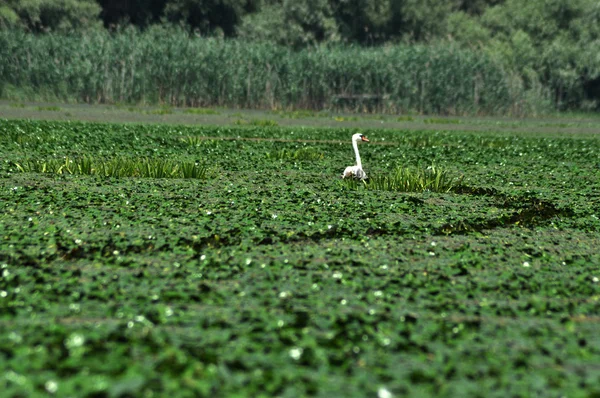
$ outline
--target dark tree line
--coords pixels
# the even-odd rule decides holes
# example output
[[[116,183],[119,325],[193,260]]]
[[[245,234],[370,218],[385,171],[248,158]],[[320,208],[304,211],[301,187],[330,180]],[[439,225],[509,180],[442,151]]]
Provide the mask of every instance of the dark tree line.
[[[454,12],[462,12],[474,16],[482,15],[486,9],[503,2],[502,0],[264,0],[5,0],[0,0],[0,23],[4,28],[18,26],[35,32],[58,31],[96,27],[99,23],[110,29],[126,25],[133,25],[142,29],[156,23],[171,23],[186,26],[200,34],[266,40],[299,46],[331,41],[348,43],[375,44],[398,39],[418,41],[430,40],[445,35],[447,17]]]

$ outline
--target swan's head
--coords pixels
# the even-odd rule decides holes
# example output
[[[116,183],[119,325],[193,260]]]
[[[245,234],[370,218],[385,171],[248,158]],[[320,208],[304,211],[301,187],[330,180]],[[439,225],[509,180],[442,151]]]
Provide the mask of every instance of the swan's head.
[[[352,135],[352,140],[356,142],[362,141],[367,142],[369,142],[368,138],[364,135],[359,133]]]

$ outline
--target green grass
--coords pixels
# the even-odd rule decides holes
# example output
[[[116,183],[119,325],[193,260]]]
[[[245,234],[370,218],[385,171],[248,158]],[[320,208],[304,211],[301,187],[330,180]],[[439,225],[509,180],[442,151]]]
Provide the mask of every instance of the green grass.
[[[458,119],[437,118],[427,118],[422,121],[426,124],[460,124],[460,120]]]
[[[464,176],[456,177],[451,177],[448,171],[434,165],[424,168],[414,168],[396,167],[390,174],[378,174],[364,181],[359,182],[351,179],[345,181],[349,188],[354,189],[359,189],[363,188],[369,190],[405,192],[423,192],[427,191],[436,192],[449,192],[460,188]]]
[[[61,109],[60,107],[56,106],[38,106],[37,109],[39,111],[49,111],[53,112],[60,111]]]
[[[283,160],[306,161],[318,161],[324,159],[324,153],[316,149],[308,147],[309,148],[302,148],[294,150],[284,149],[274,152],[270,152],[266,154],[266,158],[270,160]]]
[[[279,124],[275,121],[271,119],[249,119],[251,120],[243,119],[239,119],[235,121],[235,125],[247,125],[251,126],[268,127],[278,126]]]
[[[276,111],[275,113],[280,117],[284,118],[297,119],[314,118],[323,116],[327,116],[318,112],[309,110],[294,110],[292,111]]]
[[[14,164],[18,171],[26,173],[80,174],[87,175],[96,175],[104,177],[129,177],[152,178],[197,178],[201,179],[207,177],[207,167],[196,162],[177,162],[166,159],[134,158],[95,159],[87,156],[76,158],[65,157],[64,159],[39,160],[29,159],[23,162]]]
[[[148,114],[155,115],[168,115],[173,114],[173,109],[170,107],[162,107],[160,108],[147,111]]]
[[[462,118],[460,124],[432,130],[238,126],[2,120],[0,125],[0,392],[8,396],[100,396],[380,396],[388,391],[396,396],[504,397],[509,396],[593,396],[600,393],[600,340],[598,336],[600,305],[600,221],[598,211],[600,140],[597,134],[468,131],[475,125]],[[371,142],[360,146],[363,165],[370,178],[363,184],[339,179],[344,168],[355,161],[349,137],[362,130]],[[120,170],[138,170],[123,176]]]
[[[189,108],[184,110],[184,113],[188,114],[205,115],[218,115],[221,113],[218,111],[213,109],[203,108]]]

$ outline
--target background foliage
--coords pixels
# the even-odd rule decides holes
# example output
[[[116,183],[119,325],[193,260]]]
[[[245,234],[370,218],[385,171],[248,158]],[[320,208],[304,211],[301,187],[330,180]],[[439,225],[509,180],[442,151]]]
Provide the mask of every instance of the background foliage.
[[[397,45],[392,47],[362,48],[339,46],[308,48],[297,52],[278,45],[198,38],[189,39],[184,31],[155,27],[143,33],[131,29],[112,35],[98,30],[84,36],[50,35],[35,37],[25,33],[0,32],[0,56],[10,61],[0,66],[4,81],[0,83],[1,96],[9,97],[17,95],[19,87],[31,87],[31,92],[22,95],[61,100],[73,99],[83,102],[137,102],[195,106],[261,107],[276,108],[287,107],[319,109],[346,105],[335,103],[336,95],[370,93],[386,95],[386,100],[376,105],[380,111],[462,114],[475,112],[492,113],[521,113],[526,111],[521,103],[527,93],[520,87],[513,87],[513,78],[494,60],[473,50],[441,45]],[[356,108],[362,104],[350,104]]]
[[[431,0],[185,0],[118,1],[114,0],[24,0],[1,0],[0,5],[0,27],[4,30],[19,28],[33,33],[98,31],[103,25],[108,31],[119,32],[129,25],[144,30],[158,24],[173,24],[182,26],[191,36],[220,37],[285,46],[294,50],[333,44],[357,45],[363,47],[396,45],[400,43],[431,46],[439,45],[469,48],[494,59],[514,78],[512,82],[533,96],[527,102],[537,102],[537,108],[545,104],[538,101],[543,98],[556,109],[598,110],[600,105],[600,4],[594,0],[532,0],[524,4],[516,0],[479,0],[475,2]],[[169,30],[170,38],[156,37],[159,42],[182,38]],[[277,59],[269,58],[264,61],[273,64]],[[3,57],[0,62],[11,62]]]

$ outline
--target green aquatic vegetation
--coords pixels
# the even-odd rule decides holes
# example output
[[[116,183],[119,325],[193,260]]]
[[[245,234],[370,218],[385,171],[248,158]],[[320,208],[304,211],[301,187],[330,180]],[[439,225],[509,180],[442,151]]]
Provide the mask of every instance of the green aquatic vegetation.
[[[214,109],[208,108],[188,108],[184,110],[184,113],[188,114],[203,115],[219,115],[222,113]]]
[[[150,111],[146,111],[147,114],[156,115],[169,115],[174,113],[173,108],[171,107],[161,107],[161,108],[149,110]]]
[[[324,159],[324,153],[315,148],[307,147],[308,148],[290,149],[283,149],[276,151],[267,153],[266,158],[270,160],[287,160],[310,161],[316,161]]]
[[[37,109],[39,111],[51,111],[55,112],[56,111],[60,111],[61,109],[60,107],[56,106],[38,106]]]
[[[359,121],[360,119],[356,116],[334,116],[333,119],[334,120],[338,122],[353,121]]]
[[[422,121],[426,124],[461,124],[460,119],[437,118],[436,118],[427,118]]]
[[[234,396],[420,396],[427,395],[476,396],[587,396],[597,391],[598,370],[588,364],[600,361],[597,315],[600,310],[600,221],[598,211],[600,139],[592,134],[543,134],[469,131],[463,118],[459,129],[432,131],[361,129],[371,141],[360,149],[370,179],[362,183],[338,178],[353,152],[348,139],[359,130],[350,128],[166,125],[1,120],[0,127],[0,389],[6,396],[143,396],[147,395]]]
[[[79,174],[86,175],[98,175],[104,177],[130,177],[153,178],[188,178],[203,179],[207,177],[207,167],[197,162],[177,162],[166,159],[134,158],[96,159],[84,156],[79,158],[71,158],[43,160],[30,160],[20,163],[14,163],[18,171],[25,173]]]
[[[380,174],[370,175],[368,179],[363,182],[359,182],[355,180],[346,180],[346,184],[349,188],[354,189],[363,188],[369,190],[394,191],[403,192],[423,192],[427,191],[436,192],[449,192],[460,187],[462,183],[464,176],[454,177],[446,170],[434,165],[424,168],[414,168],[398,166],[393,171],[388,174]]]
[[[320,112],[309,110],[294,110],[292,111],[276,111],[275,113],[280,117],[285,118],[298,119],[309,118],[313,118],[321,116],[323,116],[324,115]]]
[[[235,121],[236,126],[237,125],[245,125],[263,127],[269,127],[278,126],[278,124],[275,120],[269,119],[239,119]]]
[[[204,165],[200,164],[197,162],[183,162],[179,165],[183,178],[203,179],[207,178],[208,172],[208,168]]]

